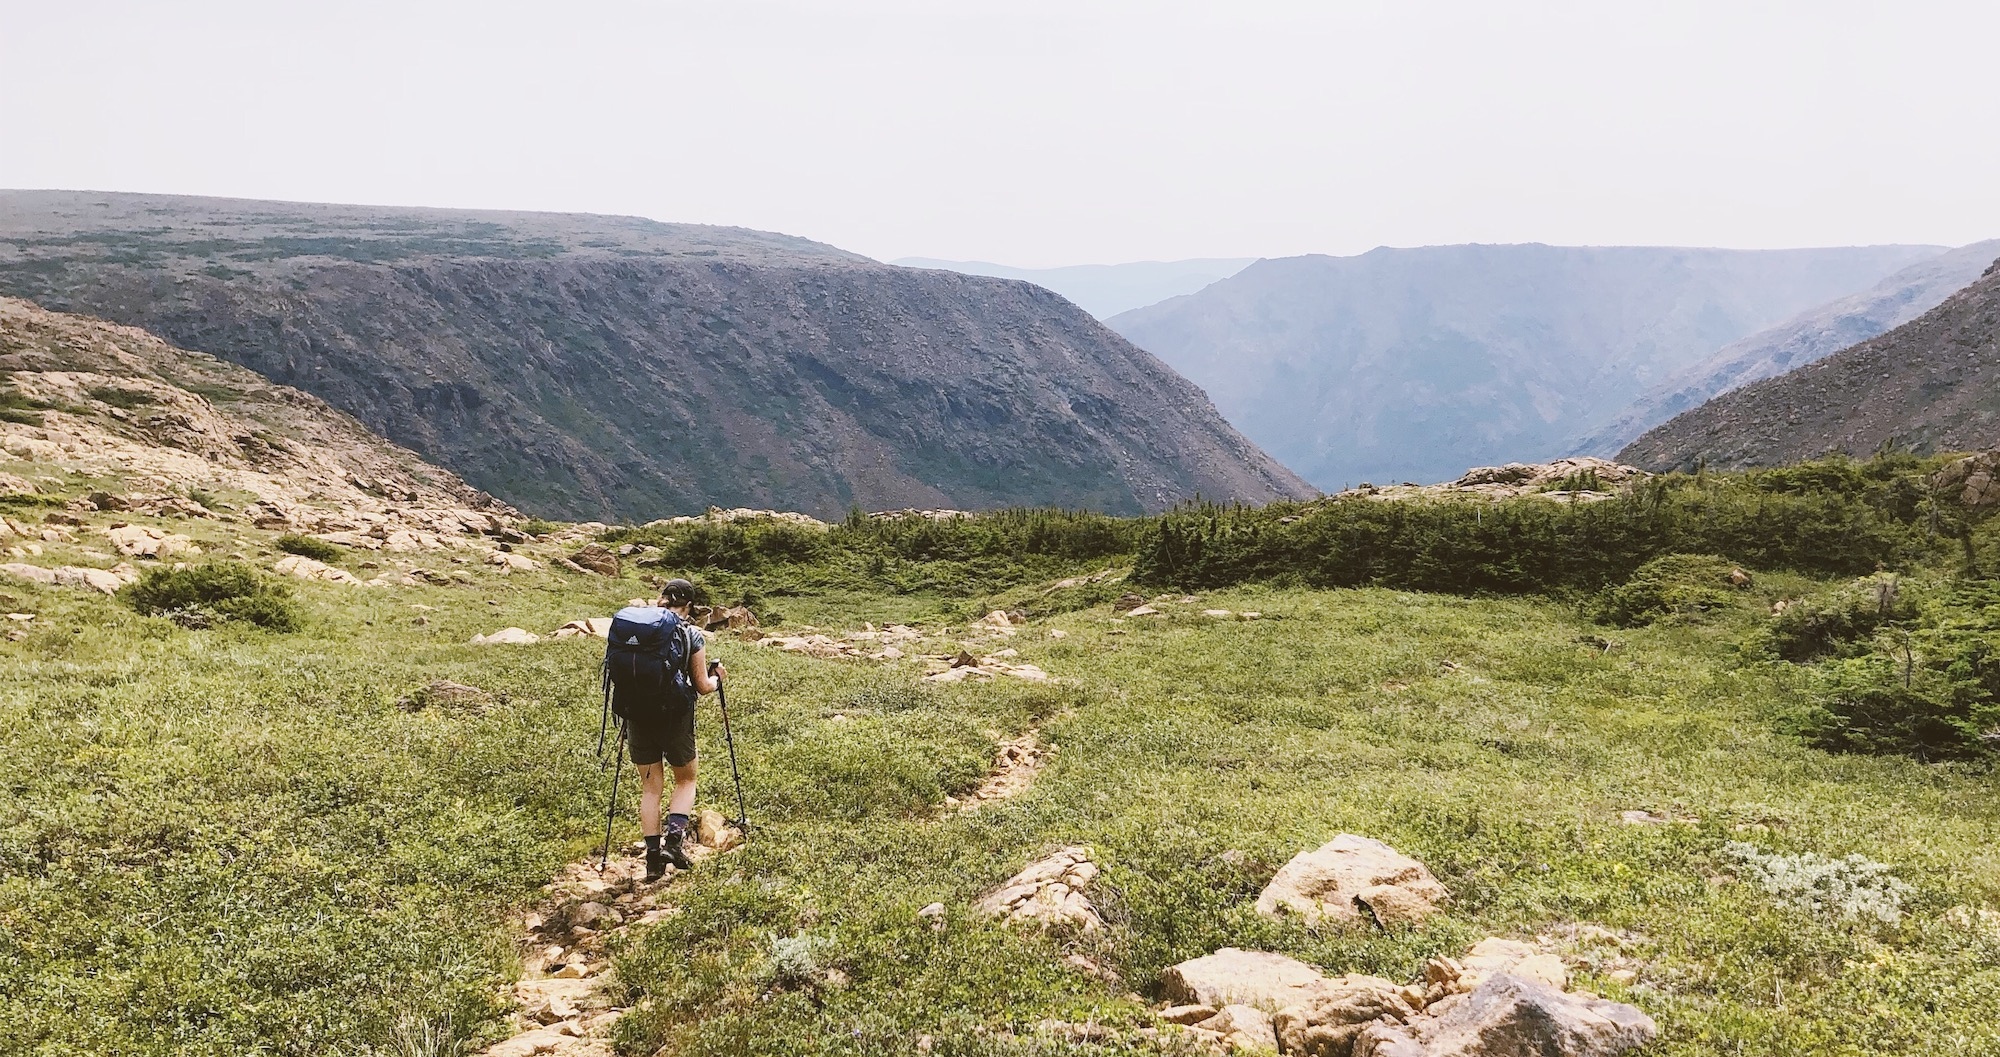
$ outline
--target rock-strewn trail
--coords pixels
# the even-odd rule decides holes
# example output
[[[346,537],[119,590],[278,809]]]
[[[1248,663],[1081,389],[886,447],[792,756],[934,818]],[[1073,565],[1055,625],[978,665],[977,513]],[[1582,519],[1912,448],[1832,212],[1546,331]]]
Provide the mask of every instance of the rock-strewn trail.
[[[516,1009],[513,1034],[483,1050],[483,1057],[613,1057],[610,1033],[625,1010],[608,960],[614,939],[676,913],[669,896],[676,872],[671,866],[660,882],[643,883],[643,860],[634,853],[615,857],[601,873],[594,858],[570,864],[547,888],[544,900],[521,919],[524,973],[511,991]],[[688,852],[697,863],[740,846],[743,835],[714,810],[699,811]]]

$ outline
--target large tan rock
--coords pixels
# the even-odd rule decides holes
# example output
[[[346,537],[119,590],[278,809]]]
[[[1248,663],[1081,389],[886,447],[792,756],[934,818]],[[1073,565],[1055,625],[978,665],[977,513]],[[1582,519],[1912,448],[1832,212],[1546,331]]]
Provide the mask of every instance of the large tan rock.
[[[978,902],[977,907],[983,912],[1011,923],[1066,927],[1087,932],[1102,928],[1102,919],[1085,892],[1100,871],[1087,848],[1072,845],[1029,865]]]
[[[487,564],[499,567],[502,572],[508,574],[515,572],[529,572],[539,569],[539,563],[524,555],[503,551],[494,551],[486,559]]]
[[[0,573],[14,578],[47,586],[84,588],[112,595],[137,576],[123,577],[118,570],[103,570],[85,567],[69,566],[46,568],[24,563],[0,563]]]
[[[1220,1007],[1236,1004],[1248,1005],[1273,1012],[1306,1002],[1327,986],[1328,981],[1318,969],[1282,954],[1225,947],[1211,954],[1170,966],[1163,974],[1161,985],[1164,998],[1176,1004]]]
[[[599,618],[584,618],[568,622],[554,632],[552,637],[559,638],[586,637],[600,639],[607,637],[611,621],[609,616]]]
[[[152,526],[126,525],[107,530],[107,536],[119,553],[129,557],[160,559],[180,554],[199,554],[201,549],[191,538],[184,535],[168,533]]]
[[[620,562],[616,553],[603,544],[594,542],[584,546],[569,558],[571,562],[589,572],[610,577],[617,577],[620,573]]]
[[[1450,895],[1420,862],[1379,841],[1352,834],[1342,834],[1314,851],[1300,853],[1282,867],[1261,893],[1256,906],[1257,912],[1274,918],[1293,912],[1312,924],[1328,919],[1338,922],[1360,922],[1372,914],[1383,924],[1414,922],[1423,918]]]
[[[274,568],[277,572],[304,580],[353,585],[362,585],[361,580],[344,570],[301,555],[289,555],[275,563]]]
[[[1320,1057],[1350,1057],[1355,1040],[1368,1025],[1386,1017],[1400,1023],[1418,1015],[1418,1007],[1411,1002],[1408,990],[1388,979],[1352,973],[1327,982],[1301,1002],[1278,1012],[1274,1024],[1282,1052]]]
[[[1469,994],[1449,997],[1432,1005],[1425,1014],[1403,1023],[1377,1022],[1366,1027],[1354,1040],[1350,1057],[1612,1057],[1647,1043],[1658,1033],[1654,1021],[1638,1008],[1583,993],[1565,993],[1540,981],[1502,973],[1490,976]]]
[[[1453,990],[1468,992],[1475,989],[1488,977],[1500,974],[1509,974],[1536,980],[1558,990],[1568,986],[1568,972],[1560,957],[1530,943],[1499,938],[1487,938],[1474,945],[1460,961],[1460,970],[1453,984]]]
[[[1213,1032],[1220,1036],[1223,1044],[1235,1050],[1272,1051],[1276,1049],[1277,1041],[1271,1015],[1263,1010],[1244,1004],[1231,1004],[1224,1007],[1213,1016],[1197,1025],[1201,1029]]]

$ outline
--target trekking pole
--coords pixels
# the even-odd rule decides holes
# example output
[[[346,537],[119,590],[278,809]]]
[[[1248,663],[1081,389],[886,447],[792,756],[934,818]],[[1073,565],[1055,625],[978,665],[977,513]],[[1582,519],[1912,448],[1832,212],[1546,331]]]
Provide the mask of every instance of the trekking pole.
[[[739,829],[747,836],[750,826],[748,822],[743,790],[726,702],[726,689],[721,680],[717,678],[717,692],[726,742],[730,758],[733,779],[739,806],[739,814],[735,821]],[[711,662],[711,677],[714,677],[715,662]]]
[[[624,753],[620,750],[625,737],[625,724],[621,718],[618,728],[618,740],[612,745],[618,756],[607,812],[607,820],[604,841],[598,871],[602,873],[608,864],[608,855],[611,839],[613,821],[615,817],[619,779],[622,774],[622,768]]]
[[[609,731],[611,712],[612,684],[609,678],[609,661],[608,656],[600,670],[600,682],[603,699],[600,723],[600,732],[596,750],[600,763],[601,770],[606,740]]]

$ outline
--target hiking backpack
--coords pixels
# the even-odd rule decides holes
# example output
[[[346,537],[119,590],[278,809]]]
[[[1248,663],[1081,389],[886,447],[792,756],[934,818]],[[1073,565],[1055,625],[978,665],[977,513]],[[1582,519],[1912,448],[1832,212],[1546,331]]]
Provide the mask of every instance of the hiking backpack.
[[[612,713],[629,720],[636,705],[690,704],[698,697],[689,671],[693,652],[686,622],[673,610],[652,606],[628,606],[614,614],[607,636],[607,646],[603,671],[605,691]]]

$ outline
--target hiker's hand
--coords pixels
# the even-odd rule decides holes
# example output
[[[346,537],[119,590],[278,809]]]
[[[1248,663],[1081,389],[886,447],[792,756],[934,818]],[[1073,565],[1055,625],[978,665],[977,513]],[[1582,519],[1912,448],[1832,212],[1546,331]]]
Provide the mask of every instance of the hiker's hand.
[[[719,682],[726,674],[726,667],[719,661],[714,661],[709,664],[708,669],[710,680]]]

